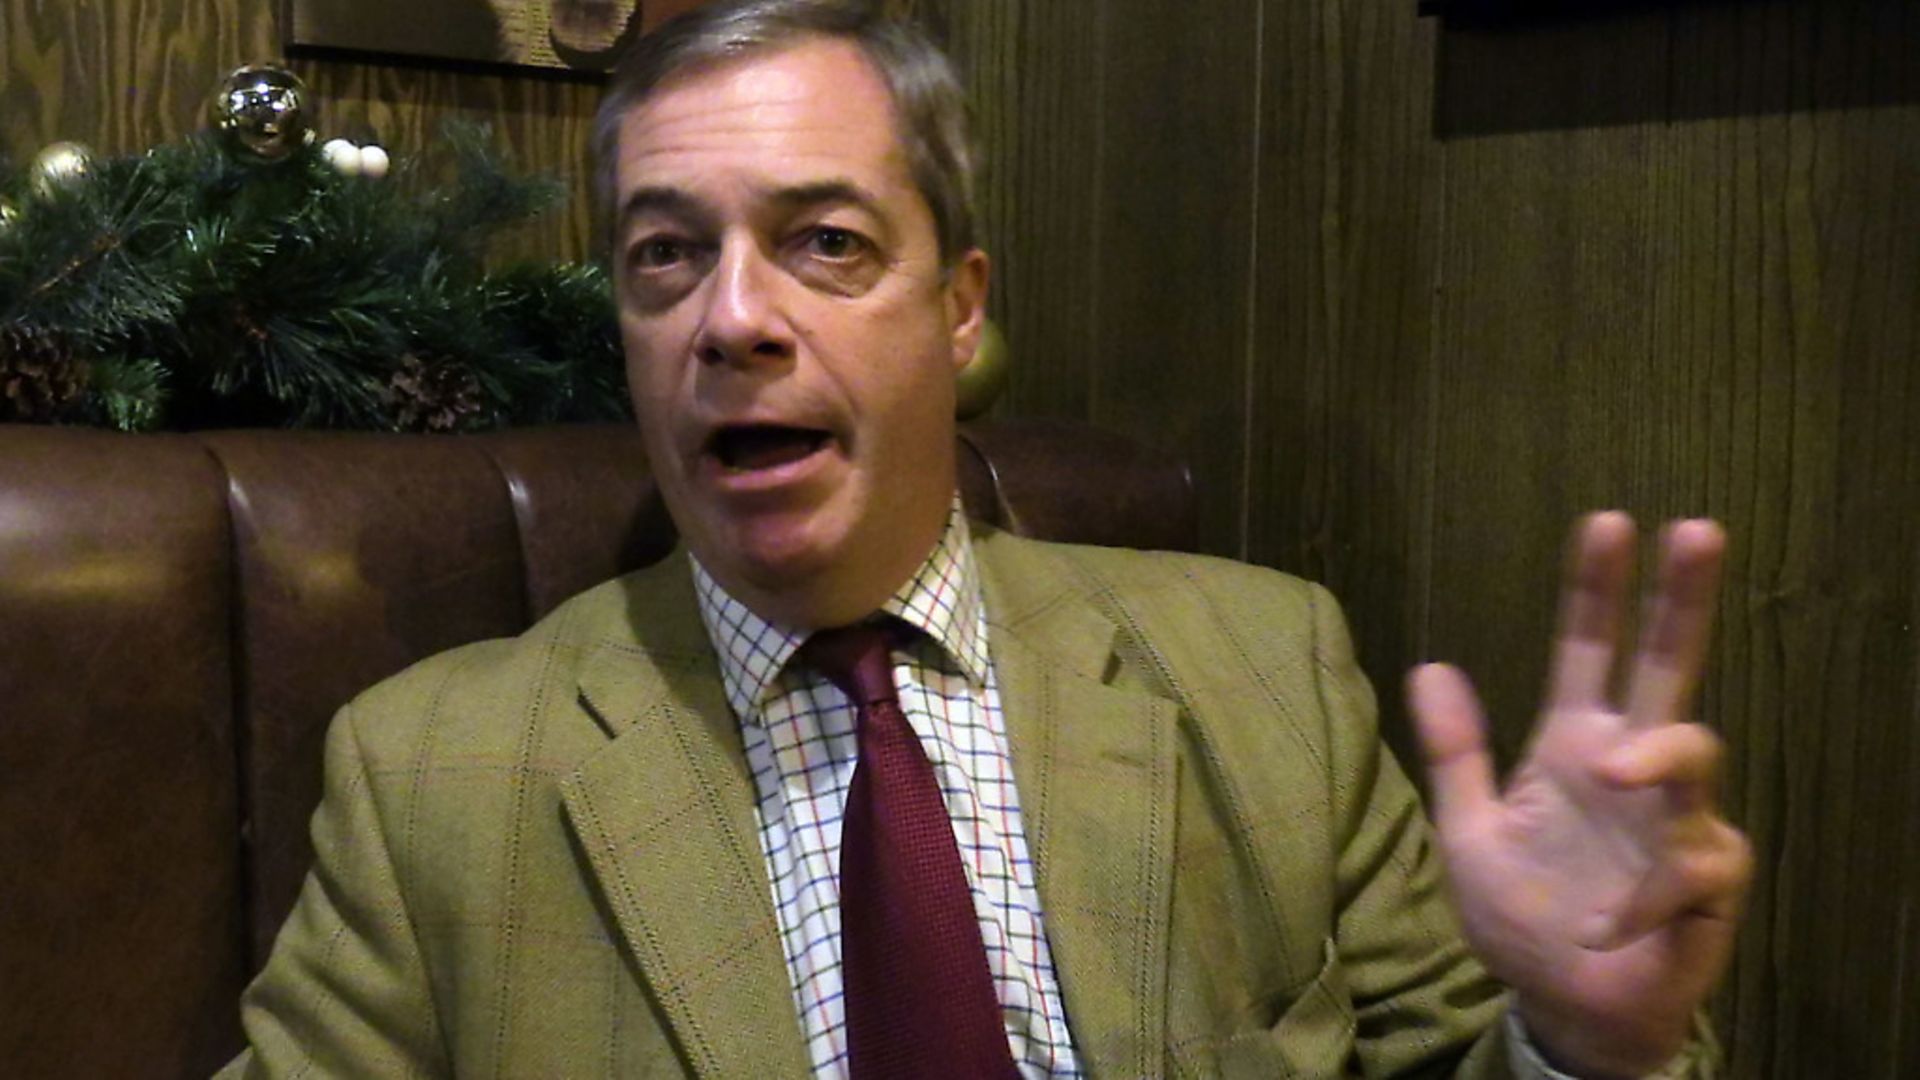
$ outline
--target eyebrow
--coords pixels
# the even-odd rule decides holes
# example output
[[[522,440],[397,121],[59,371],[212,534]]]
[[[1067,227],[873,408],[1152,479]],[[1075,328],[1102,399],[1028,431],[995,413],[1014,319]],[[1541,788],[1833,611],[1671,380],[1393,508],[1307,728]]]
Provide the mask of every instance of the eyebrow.
[[[697,217],[703,212],[700,203],[690,195],[676,188],[655,186],[638,188],[624,200],[618,218],[617,233],[624,233],[633,219],[647,213],[658,212],[677,217]]]
[[[879,216],[879,200],[870,190],[848,179],[832,178],[774,188],[764,197],[785,209],[792,210],[828,204],[850,204]],[[618,231],[623,233],[634,218],[655,212],[679,218],[704,218],[709,212],[704,203],[684,190],[668,186],[647,186],[636,189],[622,204],[618,220]]]
[[[851,180],[835,178],[779,188],[770,193],[772,201],[791,208],[800,208],[832,203],[839,204],[851,204],[878,213],[878,199],[872,192]]]

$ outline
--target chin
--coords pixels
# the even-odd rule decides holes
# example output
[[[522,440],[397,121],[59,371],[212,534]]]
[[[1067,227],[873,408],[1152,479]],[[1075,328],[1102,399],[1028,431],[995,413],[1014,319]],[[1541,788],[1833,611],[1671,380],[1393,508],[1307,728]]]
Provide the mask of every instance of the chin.
[[[936,531],[945,518],[951,488],[938,503],[915,509],[910,521],[904,507],[879,506],[861,489],[842,487],[824,499],[781,508],[729,513],[709,503],[698,537],[688,536],[689,548],[728,591],[766,618],[796,628],[816,628],[853,622],[877,609],[913,570],[924,551],[916,550],[923,527]]]
[[[738,577],[740,583],[767,598],[805,597],[811,590],[808,586],[843,576],[834,572],[843,565],[849,546],[845,532],[818,521],[777,518],[728,523],[714,532],[713,558],[700,552],[702,562],[732,588],[728,578]]]
[[[812,579],[827,576],[837,562],[831,550],[800,542],[788,542],[786,538],[771,540],[762,538],[738,544],[732,549],[731,558],[743,577],[755,588],[768,593],[795,591]]]

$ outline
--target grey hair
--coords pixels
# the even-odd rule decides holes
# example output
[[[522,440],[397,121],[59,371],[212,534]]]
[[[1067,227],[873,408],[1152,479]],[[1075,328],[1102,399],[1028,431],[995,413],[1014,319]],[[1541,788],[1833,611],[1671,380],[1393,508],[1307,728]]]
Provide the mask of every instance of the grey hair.
[[[910,173],[933,216],[943,265],[950,267],[975,246],[973,200],[976,157],[971,143],[966,97],[950,59],[917,25],[885,15],[874,0],[720,0],[689,11],[639,40],[619,63],[596,114],[593,133],[597,202],[607,228],[616,227],[615,182],[620,126],[628,113],[645,102],[670,76],[692,67],[786,47],[817,37],[845,39],[858,46],[889,88]]]

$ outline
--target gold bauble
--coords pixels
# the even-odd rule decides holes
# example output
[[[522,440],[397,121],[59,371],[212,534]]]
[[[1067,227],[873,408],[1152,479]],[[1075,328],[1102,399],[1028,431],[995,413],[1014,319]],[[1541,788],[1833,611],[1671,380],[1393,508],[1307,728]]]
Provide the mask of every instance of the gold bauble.
[[[980,340],[973,358],[958,371],[956,413],[959,420],[968,420],[984,414],[999,397],[1007,382],[1010,362],[1006,339],[996,323],[989,319],[985,321]]]
[[[238,68],[226,78],[208,105],[210,124],[237,156],[270,163],[285,160],[310,140],[313,116],[305,84],[291,72],[273,65],[257,64]]]
[[[30,166],[30,184],[35,193],[43,197],[52,193],[56,188],[65,186],[82,178],[92,169],[92,153],[86,146],[77,142],[63,141],[50,144],[36,155]]]

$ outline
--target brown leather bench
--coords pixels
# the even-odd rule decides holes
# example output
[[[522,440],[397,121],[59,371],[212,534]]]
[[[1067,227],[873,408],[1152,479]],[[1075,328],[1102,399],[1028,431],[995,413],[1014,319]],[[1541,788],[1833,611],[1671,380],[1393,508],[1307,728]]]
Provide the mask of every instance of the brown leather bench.
[[[637,430],[580,426],[454,438],[261,431],[135,436],[92,431],[0,426],[0,1071],[9,1076],[202,1076],[238,1050],[237,999],[290,909],[310,857],[306,822],[320,794],[320,740],[332,712],[359,690],[427,655],[472,640],[518,633],[575,591],[657,559],[673,546],[672,529],[648,479]],[[1185,466],[1117,437],[1076,425],[1026,420],[969,425],[961,431],[962,493],[973,516],[1025,535],[1140,547],[1192,549],[1197,515]]]

